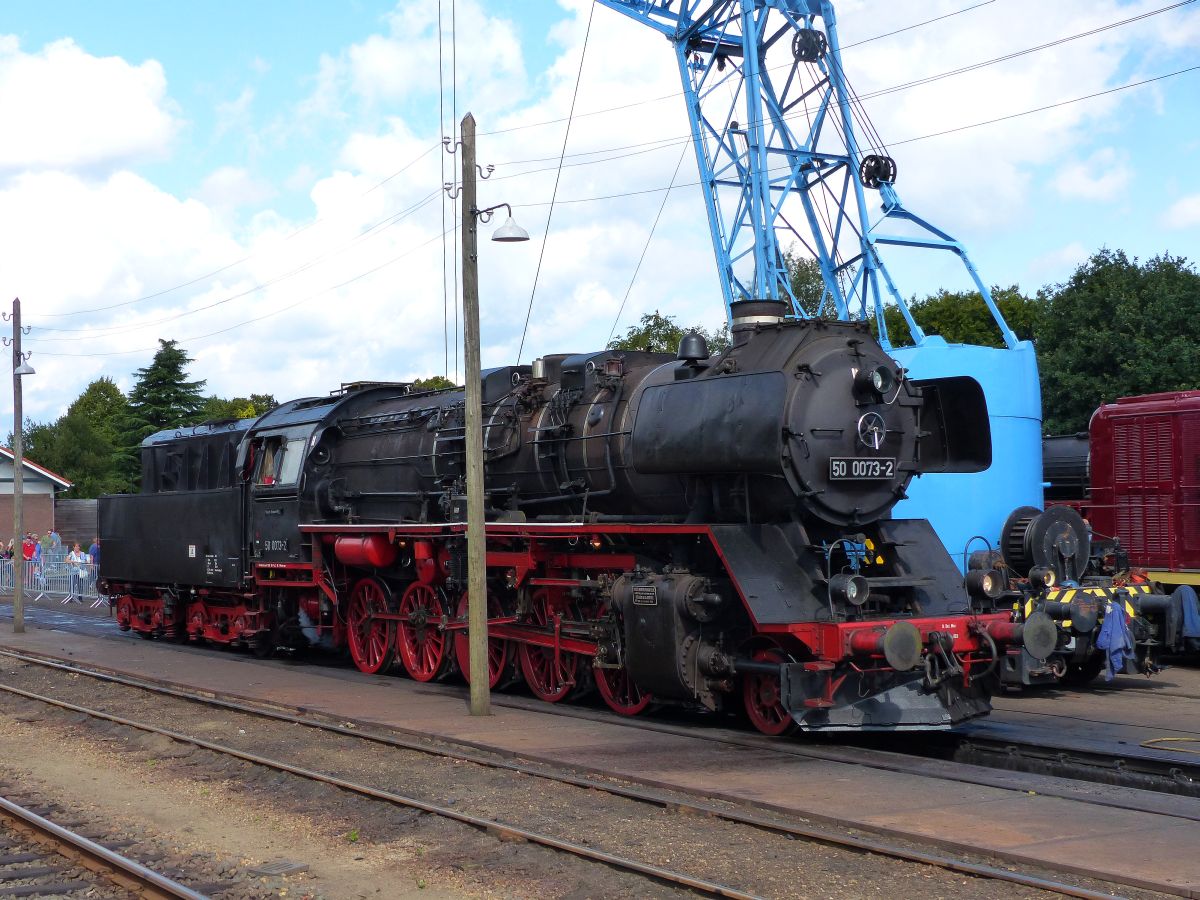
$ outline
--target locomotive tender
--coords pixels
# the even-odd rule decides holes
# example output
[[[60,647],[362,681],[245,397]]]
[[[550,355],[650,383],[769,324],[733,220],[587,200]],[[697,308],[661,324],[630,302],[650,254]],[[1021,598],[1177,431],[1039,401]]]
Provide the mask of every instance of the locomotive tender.
[[[943,728],[986,711],[1002,655],[1018,653],[1044,658],[1055,646],[1054,624],[1042,614],[1013,623],[1010,599],[997,596],[998,573],[975,571],[965,581],[927,522],[888,517],[911,478],[925,472],[978,471],[990,463],[989,421],[978,384],[966,377],[914,384],[860,323],[785,320],[780,303],[748,301],[736,305],[731,347],[712,359],[699,335],[687,335],[675,360],[666,354],[616,351],[555,356],[483,373],[490,684],[498,686],[523,678],[535,696],[554,702],[593,686],[614,711],[635,715],[652,702],[744,709],[759,730]],[[409,676],[427,682],[457,669],[469,678],[466,632],[464,397],[462,390],[414,392],[408,384],[361,384],[326,397],[287,402],[257,419],[154,434],[144,442],[142,492],[101,498],[102,576],[121,627],[144,636],[244,644],[266,654],[280,647],[346,647],[361,671],[384,672],[398,655]]]

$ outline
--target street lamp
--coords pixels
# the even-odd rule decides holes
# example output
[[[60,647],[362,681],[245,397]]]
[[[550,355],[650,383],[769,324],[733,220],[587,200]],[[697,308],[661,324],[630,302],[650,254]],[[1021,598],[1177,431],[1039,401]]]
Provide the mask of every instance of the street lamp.
[[[528,241],[530,235],[513,221],[509,204],[501,204],[481,210],[476,207],[476,170],[475,119],[469,112],[461,122],[463,230],[463,255],[462,259],[464,323],[466,454],[468,594],[468,627],[471,716],[490,715],[490,693],[487,642],[487,607],[484,490],[484,467],[480,345],[477,222],[488,223],[497,209],[504,207],[508,212],[508,219],[491,237],[498,242]]]
[[[13,345],[13,383],[14,403],[13,460],[14,471],[13,488],[14,553],[12,561],[13,571],[13,633],[24,633],[23,604],[23,447],[22,423],[23,419],[22,376],[36,374],[27,361],[29,355],[21,351],[21,336],[30,329],[21,327],[20,298],[14,298],[12,310],[13,335],[11,339],[4,338],[4,343]]]

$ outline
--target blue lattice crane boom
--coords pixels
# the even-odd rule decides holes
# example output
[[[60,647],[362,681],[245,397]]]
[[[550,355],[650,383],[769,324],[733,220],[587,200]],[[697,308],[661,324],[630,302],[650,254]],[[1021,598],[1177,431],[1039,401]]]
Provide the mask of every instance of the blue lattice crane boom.
[[[687,109],[727,316],[739,300],[783,300],[797,317],[874,318],[881,342],[914,379],[953,379],[983,392],[989,408],[991,458],[984,472],[927,475],[912,484],[896,515],[930,519],[947,547],[965,567],[964,547],[980,535],[995,543],[1008,513],[1016,506],[1041,504],[1041,409],[1036,357],[1031,342],[1019,340],[1008,326],[962,244],[903,205],[895,188],[897,167],[845,76],[833,4],[827,0],[596,0],[665,36],[674,49]],[[920,327],[889,269],[884,256],[891,250],[941,251],[959,258],[1001,334],[1004,348],[950,344]],[[820,300],[795,296],[784,250],[798,244],[820,265],[823,290]],[[889,339],[884,310],[895,304],[908,326],[914,345],[897,347]]]
[[[843,69],[834,9],[828,0],[598,0],[603,4],[656,30],[670,41],[676,53],[726,307],[740,299],[787,300],[796,316],[875,317],[888,347],[883,311],[888,300],[901,309],[916,343],[925,338],[886,267],[880,248],[890,246],[949,251],[960,257],[1010,348],[1018,344],[961,244],[903,206],[894,188],[896,169],[851,87]],[[826,293],[815,307],[807,307],[793,294],[783,243],[800,243],[819,264]],[[867,198],[877,192],[882,213],[871,220]],[[860,150],[859,130],[871,146],[865,153]]]

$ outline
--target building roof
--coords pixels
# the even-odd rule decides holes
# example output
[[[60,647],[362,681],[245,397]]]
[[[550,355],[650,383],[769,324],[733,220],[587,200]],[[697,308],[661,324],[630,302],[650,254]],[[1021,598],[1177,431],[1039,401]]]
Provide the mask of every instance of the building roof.
[[[56,483],[66,490],[74,484],[62,476],[34,462],[27,457],[23,456],[22,461],[24,467]],[[6,447],[0,447],[0,457],[10,462],[14,461],[15,455],[12,450]]]

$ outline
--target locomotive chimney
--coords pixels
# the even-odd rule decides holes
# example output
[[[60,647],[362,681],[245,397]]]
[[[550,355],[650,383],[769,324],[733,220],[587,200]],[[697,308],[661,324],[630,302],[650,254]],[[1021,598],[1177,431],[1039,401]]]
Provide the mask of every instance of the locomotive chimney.
[[[755,327],[766,325],[777,325],[784,322],[788,309],[784,302],[773,300],[742,300],[730,305],[733,341],[735,346],[741,346]]]
[[[782,323],[786,317],[788,309],[784,302],[775,300],[743,300],[731,304],[730,309],[733,327],[735,329],[746,326]]]

